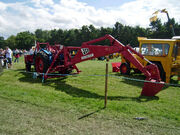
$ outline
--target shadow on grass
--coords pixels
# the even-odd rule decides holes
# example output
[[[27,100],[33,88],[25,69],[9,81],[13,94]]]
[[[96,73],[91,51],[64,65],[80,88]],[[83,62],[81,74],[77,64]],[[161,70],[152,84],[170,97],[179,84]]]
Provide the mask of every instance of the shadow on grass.
[[[104,109],[106,108],[101,108],[97,110],[84,115],[78,118],[78,120],[80,120],[90,116],[103,110]]]
[[[140,88],[142,88],[144,84],[144,82],[140,81],[138,81],[139,80],[144,80],[147,78],[142,74],[132,73],[129,75],[121,75],[120,73],[116,73],[115,76],[124,77],[128,79],[122,79],[122,81],[120,82],[122,82],[129,85],[136,86]],[[165,85],[162,90],[164,90],[168,88],[170,86]],[[137,81],[133,80],[130,79],[136,79],[138,80]],[[175,80],[170,80],[173,81],[175,82]],[[177,81],[176,83],[178,83]]]
[[[170,83],[173,84],[179,84],[179,80],[178,79],[174,80],[175,79],[171,78]]]
[[[121,98],[121,100],[123,99],[127,100],[125,99],[131,99],[132,101],[132,99],[138,102],[145,102],[153,100],[159,100],[159,97],[155,96],[153,97],[149,97],[141,96],[137,98],[127,97],[114,97],[117,98],[116,100],[119,98]],[[97,110],[86,114],[78,118],[78,120],[80,120],[88,117],[103,110],[107,108],[104,107],[102,108],[101,108]],[[108,99],[111,98],[113,97],[108,97]]]
[[[46,109],[57,110],[58,109],[58,111],[65,112],[67,111],[65,110],[61,110],[58,108],[52,106],[43,105],[37,104],[39,103],[34,103],[22,100],[13,98],[11,97],[12,98],[3,96],[0,95],[0,98],[3,99],[10,101],[16,102],[24,104],[28,104],[34,106]]]
[[[132,80],[130,79],[135,79],[144,80],[147,78],[142,74],[136,74],[132,73],[129,75],[121,75],[120,73],[116,73],[115,76],[120,77],[124,77],[128,79],[122,79],[121,83],[122,82],[126,84],[136,86],[142,88],[142,87],[144,83],[145,82],[143,82]]]
[[[104,96],[100,95],[96,93],[92,92],[82,89],[74,87],[66,83],[66,78],[68,77],[64,77],[53,79],[49,79],[44,82],[46,83],[42,83],[42,82],[42,79],[40,78],[34,79],[32,78],[32,74],[24,72],[25,71],[19,70],[21,74],[25,75],[19,79],[22,82],[36,83],[40,83],[44,86],[49,86],[55,88],[55,90],[63,92],[74,97],[80,97],[89,98],[100,99],[104,100]],[[153,100],[157,100],[160,98],[154,97],[137,97],[119,96],[108,96],[108,100],[128,101],[145,102]],[[71,76],[74,77],[78,77],[76,76]]]

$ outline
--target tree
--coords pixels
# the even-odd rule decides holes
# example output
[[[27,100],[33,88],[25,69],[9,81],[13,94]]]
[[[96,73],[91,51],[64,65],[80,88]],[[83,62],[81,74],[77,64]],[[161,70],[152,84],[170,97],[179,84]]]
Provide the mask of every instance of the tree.
[[[174,30],[176,35],[180,35],[180,24],[176,23],[174,25]]]
[[[49,44],[56,44],[54,43],[59,44],[64,44],[65,36],[64,31],[61,29],[56,30],[58,29],[53,29],[55,30],[51,30],[50,33],[50,37],[48,41],[51,43]]]
[[[89,25],[90,39],[88,40],[92,40],[98,38],[100,35],[100,30],[95,28],[93,25]]]
[[[6,45],[10,47],[12,49],[18,48],[17,47],[16,40],[16,36],[12,35],[6,40]]]
[[[160,19],[156,19],[158,20],[150,23],[151,28],[151,32],[149,36],[152,38],[162,38],[163,39],[168,38],[172,38],[172,30],[170,30],[169,26],[169,22],[162,24],[161,20]]]
[[[138,37],[159,38],[171,38],[172,36],[171,29],[168,25],[173,24],[176,35],[180,35],[180,26],[179,24],[175,22],[174,18],[172,18],[169,22],[162,24],[160,19],[159,21],[159,19],[155,22],[151,22],[150,24],[151,28],[143,28],[139,26],[131,27],[133,26],[128,26],[124,25],[119,22],[116,22],[113,28],[107,27],[96,28],[92,25],[87,26],[87,25],[82,26],[80,29],[74,29],[64,30],[60,28],[58,29],[51,30],[47,30],[37,29],[34,34],[27,31],[18,33],[17,36],[11,36],[6,40],[5,41],[3,37],[0,37],[0,47],[4,47],[6,45],[14,49],[15,48],[30,49],[36,39],[39,42],[48,42],[52,45],[56,44],[60,44],[70,46],[79,46],[84,42],[98,38],[103,36],[107,34],[110,34],[120,41],[120,42],[124,44],[124,45],[129,44],[133,47],[138,46],[137,36]],[[104,44],[108,45],[109,42],[105,41],[96,44]]]
[[[175,24],[175,19],[173,18],[171,19],[169,19],[168,22],[167,22],[164,24],[167,30],[167,33],[169,37],[170,38],[174,36],[174,34],[176,34],[174,30],[174,27],[178,25]],[[178,32],[177,30],[176,32]]]
[[[46,30],[43,31],[42,29],[38,29],[35,31],[35,35],[36,37],[38,42],[48,42],[49,38],[50,40],[51,35],[50,31]]]
[[[83,42],[90,40],[90,31],[87,25],[83,25],[85,26],[82,26],[81,31],[81,38]]]
[[[146,29],[139,26],[137,26],[133,28],[132,35],[133,39],[132,37],[131,42],[130,44],[134,47],[140,46],[139,45],[137,36],[138,37],[148,37],[149,29],[148,28]]]
[[[5,47],[5,42],[4,37],[0,37],[0,48],[5,48],[4,45]]]
[[[16,47],[22,49],[28,49],[32,47],[33,45],[34,47],[35,41],[36,39],[34,34],[29,32],[30,31],[24,31],[26,32],[21,32],[17,34],[16,39],[16,45],[17,43]]]

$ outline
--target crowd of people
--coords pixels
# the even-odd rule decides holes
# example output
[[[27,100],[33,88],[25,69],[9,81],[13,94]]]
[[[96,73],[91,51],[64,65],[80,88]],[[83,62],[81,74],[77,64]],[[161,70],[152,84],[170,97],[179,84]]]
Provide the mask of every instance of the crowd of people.
[[[18,62],[17,63],[19,62],[19,58],[25,53],[28,51],[19,49],[12,50],[7,46],[6,49],[2,50],[4,49],[0,48],[0,63],[3,67],[7,68],[11,68],[12,66],[13,61],[14,63]]]

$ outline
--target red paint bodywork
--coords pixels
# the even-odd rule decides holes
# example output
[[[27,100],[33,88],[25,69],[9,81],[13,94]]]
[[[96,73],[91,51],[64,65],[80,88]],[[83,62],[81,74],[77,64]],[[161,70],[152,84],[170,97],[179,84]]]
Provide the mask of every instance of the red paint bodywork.
[[[76,64],[84,61],[104,56],[114,53],[118,52],[120,53],[129,61],[141,71],[146,76],[146,80],[150,81],[152,80],[156,82],[160,82],[161,81],[159,71],[156,65],[154,64],[149,65],[145,67],[132,55],[132,53],[137,54],[140,58],[144,59],[144,56],[134,50],[129,46],[125,46],[113,37],[110,35],[104,35],[106,36],[97,39],[82,43],[81,47],[68,47],[60,45],[58,45],[50,46],[49,43],[37,43],[36,50],[34,51],[38,52],[40,50],[40,46],[44,44],[45,46],[46,44],[46,49],[52,53],[53,55],[53,60],[48,69],[44,75],[44,79],[58,77],[60,76],[55,75],[49,75],[50,73],[54,73],[58,71],[60,73],[65,75],[65,71],[75,69],[77,74],[81,71],[77,68]],[[159,92],[165,84],[159,85],[158,84],[154,85],[153,83],[144,83],[144,88],[141,94],[141,95],[148,96],[153,96]],[[92,44],[105,40],[109,40],[111,45],[110,46],[104,45],[105,46],[99,45],[94,45]],[[60,65],[54,64],[58,61],[61,54],[65,55],[64,56],[63,64],[58,64]],[[27,61],[31,61],[31,56],[27,56],[26,55],[25,60],[27,64]],[[70,53],[75,49],[77,53],[74,56]],[[148,91],[152,91],[151,95]]]

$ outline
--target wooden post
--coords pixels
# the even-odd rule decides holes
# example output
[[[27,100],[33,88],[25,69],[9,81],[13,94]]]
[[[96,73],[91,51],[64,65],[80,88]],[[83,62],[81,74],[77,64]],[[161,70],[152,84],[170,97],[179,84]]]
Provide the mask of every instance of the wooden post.
[[[3,73],[3,71],[2,58],[1,60],[0,58],[0,76],[2,71]]]
[[[107,96],[108,82],[108,63],[106,63],[106,69],[105,82],[105,97],[104,108],[106,108],[107,104]]]

